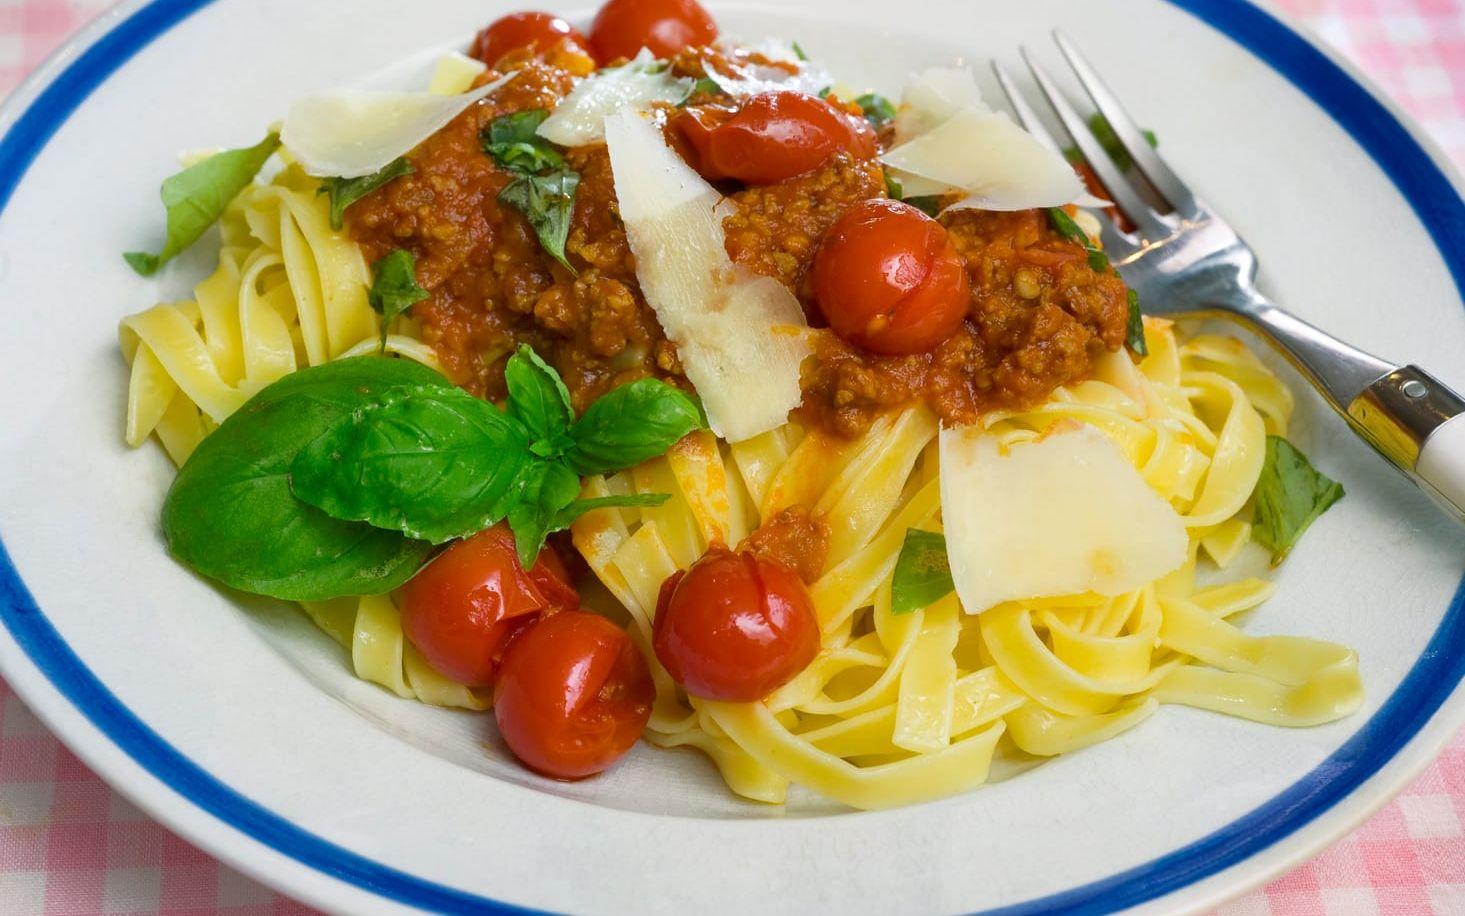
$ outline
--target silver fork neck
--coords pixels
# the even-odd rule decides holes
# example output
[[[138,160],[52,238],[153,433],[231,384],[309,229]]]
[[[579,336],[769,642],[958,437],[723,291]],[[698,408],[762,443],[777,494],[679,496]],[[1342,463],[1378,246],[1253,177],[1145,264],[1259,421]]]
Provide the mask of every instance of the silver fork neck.
[[[1233,306],[1233,314],[1276,343],[1285,357],[1316,386],[1335,408],[1344,413],[1365,390],[1399,367],[1337,339],[1307,322],[1277,307],[1255,290],[1247,290]]]

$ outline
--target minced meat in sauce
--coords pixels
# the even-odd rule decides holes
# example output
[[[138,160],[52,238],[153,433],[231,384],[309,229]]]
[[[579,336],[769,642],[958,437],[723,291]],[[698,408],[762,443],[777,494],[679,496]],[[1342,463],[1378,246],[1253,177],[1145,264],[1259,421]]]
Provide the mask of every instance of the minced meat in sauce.
[[[372,262],[401,247],[416,255],[418,281],[431,295],[412,311],[451,379],[481,397],[504,397],[503,364],[521,342],[529,344],[561,373],[578,411],[619,384],[656,376],[686,386],[676,353],[637,286],[634,260],[619,216],[608,154],[604,145],[568,150],[566,164],[581,175],[566,252],[578,276],[548,257],[524,216],[496,200],[511,178],[480,148],[479,133],[501,114],[554,107],[573,86],[575,72],[543,61],[500,62],[519,70],[518,78],[459,117],[408,155],[414,169],[348,210],[350,230]],[[1115,274],[1094,272],[1081,247],[1053,231],[1043,210],[1006,213],[960,209],[940,218],[965,261],[973,292],[964,327],[929,354],[885,358],[853,348],[826,330],[814,331],[814,356],[804,367],[802,419],[847,437],[860,434],[884,410],[924,400],[947,422],[969,423],[985,410],[1031,404],[1086,375],[1096,354],[1123,346],[1129,317],[1125,286]],[[737,211],[725,221],[729,257],[751,270],[780,280],[798,295],[814,327],[822,325],[808,277],[821,238],[841,215],[861,200],[886,196],[883,172],[877,161],[857,161],[843,154],[811,173],[771,186],[727,189]],[[696,65],[683,57],[676,67],[696,72]]]

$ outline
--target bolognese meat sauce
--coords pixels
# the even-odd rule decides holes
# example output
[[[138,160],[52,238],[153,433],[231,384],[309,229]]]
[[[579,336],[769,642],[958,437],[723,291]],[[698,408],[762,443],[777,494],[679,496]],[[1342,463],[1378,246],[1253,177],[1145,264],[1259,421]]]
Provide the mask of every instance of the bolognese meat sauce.
[[[578,410],[608,391],[641,377],[659,377],[687,386],[676,354],[639,289],[632,254],[619,215],[609,157],[603,145],[567,150],[566,165],[581,175],[565,250],[573,273],[547,255],[526,218],[497,199],[512,177],[481,149],[479,133],[500,115],[555,107],[589,65],[563,50],[579,50],[567,42],[559,54],[512,53],[496,66],[519,71],[516,79],[468,111],[408,155],[415,170],[364,199],[349,211],[349,228],[372,262],[401,247],[417,257],[418,281],[431,295],[411,312],[452,380],[484,398],[504,397],[503,364],[521,342],[529,344],[561,373]],[[1115,274],[1094,272],[1081,247],[1053,230],[1043,210],[1008,213],[958,209],[939,217],[969,279],[970,303],[958,329],[926,352],[883,357],[844,340],[822,326],[811,270],[822,242],[836,221],[866,200],[885,197],[884,171],[867,149],[846,147],[810,171],[768,185],[720,181],[733,207],[724,224],[728,254],[736,263],[782,282],[796,293],[815,327],[812,358],[804,364],[802,420],[844,436],[859,435],[883,411],[922,400],[950,423],[970,423],[984,410],[1030,404],[1087,375],[1096,354],[1123,346],[1129,317],[1125,286]],[[673,64],[677,73],[696,73],[705,54],[728,66],[726,50],[684,51]],[[686,140],[670,122],[677,112],[663,111],[669,141],[688,157]]]

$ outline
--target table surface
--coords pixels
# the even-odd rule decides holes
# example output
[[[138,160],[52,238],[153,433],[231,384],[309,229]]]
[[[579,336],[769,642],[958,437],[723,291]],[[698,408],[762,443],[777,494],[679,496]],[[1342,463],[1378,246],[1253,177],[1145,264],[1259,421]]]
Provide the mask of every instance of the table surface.
[[[230,869],[159,826],[111,790],[68,752],[0,681],[0,914],[164,913],[289,914],[313,912]],[[1461,736],[1413,785],[1361,827],[1316,858],[1259,890],[1221,908],[1223,916],[1347,914],[1465,914],[1465,736]],[[1465,168],[1465,0],[1279,0],[1282,5],[1357,64],[1424,125],[1457,164]],[[63,40],[110,3],[106,0],[0,0],[0,93],[7,92]]]

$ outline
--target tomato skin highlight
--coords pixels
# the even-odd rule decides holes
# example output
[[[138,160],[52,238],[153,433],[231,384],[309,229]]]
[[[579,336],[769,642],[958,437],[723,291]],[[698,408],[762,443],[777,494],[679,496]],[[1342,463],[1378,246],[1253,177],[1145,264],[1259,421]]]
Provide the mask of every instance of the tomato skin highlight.
[[[505,654],[494,695],[494,714],[504,740],[522,763],[540,774],[563,780],[581,779],[602,772],[626,754],[640,737],[650,717],[655,690],[646,662],[627,634],[604,617],[580,611],[565,611],[536,621],[515,640]]]
[[[750,702],[759,700],[798,675],[819,652],[819,627],[814,607],[804,583],[790,569],[770,560],[716,546],[688,569],[665,580],[660,593],[653,637],[654,653],[671,676],[693,696],[716,700]]]
[[[563,18],[544,12],[521,12],[507,15],[497,20],[479,32],[475,38],[470,55],[491,67],[510,53],[524,49],[535,55],[554,48],[568,39],[580,50],[588,53],[589,43],[585,36],[576,30]]]
[[[401,592],[403,628],[408,638],[434,669],[456,682],[484,688],[493,682],[503,652],[513,636],[542,614],[578,607],[578,597],[559,560],[550,549],[543,550],[534,567],[526,572],[518,561],[513,535],[501,524],[450,546],[410,580]]]
[[[872,158],[877,152],[877,137],[868,122],[815,97],[793,91],[773,91],[751,97],[730,117],[724,108],[695,108],[683,110],[672,122],[691,153],[689,163],[707,180],[733,179],[756,185],[777,183],[817,169],[842,150],[861,159]]]
[[[688,47],[711,44],[718,36],[718,28],[711,15],[695,0],[609,0],[601,7],[591,27],[590,44],[600,63],[604,65],[621,58],[633,58],[645,46],[658,58],[669,58]]]
[[[940,223],[908,204],[876,198],[863,202],[845,213],[828,231],[815,258],[813,273],[815,299],[828,324],[841,338],[880,355],[899,355],[926,352],[957,331],[970,306],[970,283],[963,260]]]

